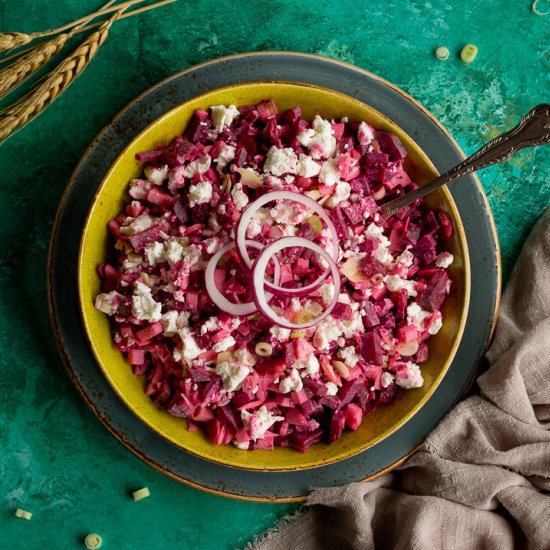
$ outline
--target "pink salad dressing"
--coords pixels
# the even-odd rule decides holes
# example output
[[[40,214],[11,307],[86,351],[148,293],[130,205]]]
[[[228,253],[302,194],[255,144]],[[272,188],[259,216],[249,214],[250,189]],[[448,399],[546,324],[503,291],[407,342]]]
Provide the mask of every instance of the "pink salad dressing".
[[[305,452],[313,442],[337,440],[346,428],[357,430],[364,418],[378,406],[390,404],[398,392],[423,386],[422,365],[428,358],[427,340],[442,327],[441,307],[451,285],[447,270],[454,258],[440,246],[441,237],[452,235],[452,223],[444,213],[428,210],[418,201],[385,221],[377,214],[378,204],[417,186],[402,167],[407,152],[396,136],[376,130],[364,122],[303,120],[298,106],[281,114],[271,100],[252,106],[213,106],[207,111],[196,111],[184,134],[167,144],[136,156],[144,165],[144,176],[129,183],[130,203],[107,225],[113,242],[110,262],[99,267],[103,291],[96,299],[96,307],[112,317],[115,346],[126,354],[135,375],[145,378],[145,393],[167,413],[187,419],[190,431],[203,425],[212,441],[249,449],[267,449],[286,445]]]

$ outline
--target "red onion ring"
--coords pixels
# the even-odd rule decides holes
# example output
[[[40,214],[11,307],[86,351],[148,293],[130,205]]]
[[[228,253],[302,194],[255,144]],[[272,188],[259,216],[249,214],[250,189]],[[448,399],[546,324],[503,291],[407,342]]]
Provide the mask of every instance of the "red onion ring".
[[[334,246],[334,251],[332,257],[337,263],[339,252],[339,242],[335,228],[330,218],[324,208],[311,198],[291,191],[273,191],[260,197],[250,204],[242,213],[237,226],[236,233],[237,253],[245,266],[251,268],[253,263],[246,249],[246,231],[255,212],[260,208],[271,201],[282,200],[288,200],[300,203],[318,214],[325,223],[330,233]],[[318,289],[329,274],[330,269],[326,269],[315,282],[300,288],[286,288],[270,282],[265,282],[265,288],[271,291],[278,296],[304,296]]]
[[[221,258],[230,250],[236,246],[235,241],[231,241],[218,250],[210,259],[205,271],[205,283],[206,289],[212,301],[222,310],[234,316],[246,316],[255,313],[257,310],[256,304],[252,302],[241,304],[236,304],[230,301],[220,292],[215,283],[215,270]],[[274,281],[280,281],[280,265],[276,258],[274,258],[275,262],[274,273]],[[247,239],[244,244],[262,251],[263,246],[261,243]],[[274,296],[269,293],[265,293],[266,302]]]
[[[254,297],[257,308],[263,315],[279,326],[292,329],[302,329],[311,327],[318,323],[327,317],[335,306],[338,301],[340,290],[340,277],[338,267],[332,256],[318,245],[302,237],[283,237],[265,247],[255,261],[252,268],[254,291]],[[268,294],[263,290],[266,285],[265,278],[265,272],[269,261],[277,252],[290,247],[301,247],[306,248],[315,252],[322,256],[329,264],[329,270],[332,274],[334,285],[334,296],[330,304],[320,316],[312,320],[302,324],[292,323],[284,319],[277,315],[268,303]]]

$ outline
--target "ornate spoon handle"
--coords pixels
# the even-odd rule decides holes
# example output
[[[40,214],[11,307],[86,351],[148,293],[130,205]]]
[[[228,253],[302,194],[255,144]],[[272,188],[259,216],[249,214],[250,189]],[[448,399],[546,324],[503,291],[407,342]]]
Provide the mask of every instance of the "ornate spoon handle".
[[[500,162],[510,157],[522,148],[550,144],[550,104],[541,104],[529,111],[516,127],[492,140],[468,158],[453,168],[438,177],[429,183],[388,202],[380,207],[380,212],[383,217],[388,217],[414,201],[422,197],[443,185],[448,184],[463,176],[483,168]]]

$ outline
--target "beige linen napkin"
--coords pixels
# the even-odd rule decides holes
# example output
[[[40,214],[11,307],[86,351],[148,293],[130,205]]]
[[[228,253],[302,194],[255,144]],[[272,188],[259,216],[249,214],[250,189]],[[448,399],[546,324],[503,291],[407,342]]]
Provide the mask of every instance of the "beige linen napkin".
[[[491,368],[477,380],[481,394],[472,396],[457,405],[429,436],[419,451],[397,470],[371,482],[357,483],[342,487],[315,490],[307,501],[308,510],[292,518],[287,524],[267,533],[253,546],[254,550],[337,550],[378,548],[447,549],[475,549],[550,548],[550,208],[540,219],[525,245],[503,297],[495,338],[487,354]]]

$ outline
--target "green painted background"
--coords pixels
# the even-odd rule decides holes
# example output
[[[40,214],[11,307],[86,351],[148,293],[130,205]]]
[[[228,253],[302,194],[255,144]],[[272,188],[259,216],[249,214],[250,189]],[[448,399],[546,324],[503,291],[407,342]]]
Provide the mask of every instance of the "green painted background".
[[[117,23],[109,38],[87,70],[54,105],[36,121],[0,147],[0,549],[81,548],[83,535],[94,530],[105,538],[104,548],[119,549],[228,549],[240,547],[295,506],[238,502],[201,493],[171,480],[145,465],[116,442],[87,409],[68,380],[54,344],[47,311],[46,272],[48,242],[57,205],[70,175],[82,153],[94,136],[127,102],[159,80],[190,65],[223,55],[247,51],[280,49],[315,53],[346,61],[375,72],[413,95],[439,118],[468,153],[513,124],[532,106],[550,98],[550,18],[533,15],[529,0],[402,1],[390,0],[318,1],[182,0],[155,12]],[[505,279],[528,232],[550,199],[549,163],[550,148],[523,152],[511,161],[480,173],[494,213],[501,242]],[[101,0],[5,0],[0,3],[0,30],[29,32],[57,26],[97,8]],[[457,58],[460,48],[471,41],[481,50],[475,63],[467,67]],[[153,496],[135,504],[128,491],[148,485]],[[441,44],[448,45],[452,56],[446,63],[435,60],[432,49]],[[14,518],[13,511],[20,506],[35,514],[30,522]],[[550,10],[550,1],[540,0],[538,8]]]

